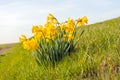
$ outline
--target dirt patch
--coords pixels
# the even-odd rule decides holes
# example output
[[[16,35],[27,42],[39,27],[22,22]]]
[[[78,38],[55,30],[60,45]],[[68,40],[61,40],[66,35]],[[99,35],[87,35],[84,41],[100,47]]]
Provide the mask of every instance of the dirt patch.
[[[5,54],[3,53],[9,50],[11,47],[12,49],[12,45],[10,45],[4,48],[0,48],[0,55],[1,55]]]

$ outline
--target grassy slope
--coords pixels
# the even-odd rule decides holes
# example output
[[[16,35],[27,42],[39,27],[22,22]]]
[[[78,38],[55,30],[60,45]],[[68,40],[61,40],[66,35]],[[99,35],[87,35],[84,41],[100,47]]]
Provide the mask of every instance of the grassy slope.
[[[56,80],[54,79],[63,80],[67,80],[74,79],[72,80],[81,79],[102,79],[107,80],[111,79],[115,80],[120,79],[120,18],[116,18],[116,19],[111,20],[95,24],[84,27],[85,33],[83,34],[76,50],[72,55],[65,58],[59,63],[55,69],[50,68],[47,70],[43,69],[42,67],[38,67],[37,63],[34,60],[31,54],[31,52],[24,50],[20,44],[18,44],[13,48],[7,52],[6,51],[7,55],[3,56],[0,56],[0,80],[27,80],[39,80],[37,79],[46,80]]]
[[[11,45],[11,46],[15,44],[13,43],[9,43],[11,44],[0,44],[0,50],[7,47]]]

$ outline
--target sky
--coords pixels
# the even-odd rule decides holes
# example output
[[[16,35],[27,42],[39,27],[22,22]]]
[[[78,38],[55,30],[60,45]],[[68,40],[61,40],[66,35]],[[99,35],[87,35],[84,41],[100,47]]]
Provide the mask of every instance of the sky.
[[[89,24],[91,24],[113,18],[120,17],[120,4],[119,6],[120,0],[0,0],[0,44],[7,43],[19,42],[19,38],[21,34],[24,34],[28,36],[28,37],[32,36],[31,30],[33,25],[38,25],[42,24],[43,25],[46,21],[46,16],[50,13],[51,13],[61,22],[67,20],[68,17],[75,19],[76,19],[79,17],[87,16],[89,21],[88,20]]]

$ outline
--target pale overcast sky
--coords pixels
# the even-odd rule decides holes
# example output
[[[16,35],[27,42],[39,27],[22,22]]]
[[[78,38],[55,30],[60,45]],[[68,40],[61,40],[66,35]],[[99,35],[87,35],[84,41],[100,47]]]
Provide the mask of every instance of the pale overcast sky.
[[[120,0],[0,0],[0,44],[3,43],[18,42],[19,40],[18,41],[19,36],[23,33],[27,35],[29,37],[32,35],[31,32],[32,25],[37,25],[44,24],[46,21],[46,16],[50,13],[54,14],[55,17],[60,21],[64,21],[69,17],[76,19],[76,18],[81,17],[85,15],[88,17],[89,21],[89,23],[93,23],[102,21],[120,16]]]

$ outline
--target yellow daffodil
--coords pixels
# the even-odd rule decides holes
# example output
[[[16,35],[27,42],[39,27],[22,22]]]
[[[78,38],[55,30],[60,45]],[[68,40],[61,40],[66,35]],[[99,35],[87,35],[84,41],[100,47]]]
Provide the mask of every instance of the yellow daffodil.
[[[63,37],[64,42],[67,38],[67,35],[65,33],[63,36]]]
[[[54,18],[55,17],[51,14],[50,13],[47,17],[47,22],[49,22],[53,20]]]
[[[74,40],[74,36],[71,34],[69,34],[68,37],[68,41],[72,40],[73,38]]]
[[[27,50],[33,50],[37,49],[38,45],[37,41],[33,38],[24,42],[23,43],[23,48]]]
[[[46,39],[46,42],[49,42],[50,40],[51,39]]]
[[[65,29],[67,33],[73,33],[75,29],[73,28],[75,27],[72,27],[66,26]]]
[[[50,22],[47,22],[45,25],[45,26],[47,29],[51,27],[54,27],[54,24]]]
[[[85,15],[82,19],[82,23],[83,22],[87,24],[88,22],[88,20],[86,16]]]
[[[78,28],[79,26],[83,26],[84,24],[83,20],[81,19],[83,18],[78,18],[77,23]]]
[[[67,20],[69,26],[70,26],[74,27],[75,23],[76,22],[72,19],[68,18],[68,22]]]
[[[82,22],[82,18],[78,18],[77,22]]]
[[[60,29],[63,30],[64,30],[66,26],[64,22],[63,21],[60,25]]]
[[[23,42],[27,40],[26,36],[25,36],[23,33],[19,39],[21,43],[22,42]]]
[[[84,26],[84,23],[82,22],[78,22],[77,25],[78,27],[83,26]]]
[[[60,23],[56,20],[58,19],[55,19],[51,22],[53,22],[53,24],[57,24]]]
[[[32,33],[35,33],[39,31],[39,27],[37,26],[33,26],[32,29]]]
[[[34,35],[35,39],[39,41],[41,38],[42,36],[43,38],[43,36],[42,32],[39,32]]]
[[[38,48],[38,44],[36,40],[33,38],[30,40],[30,49],[34,50]]]
[[[30,50],[30,41],[28,40],[26,41],[24,41],[23,44],[23,48],[27,50]]]
[[[88,20],[86,16],[82,17],[84,18],[78,18],[77,23],[78,28],[80,26],[86,25],[84,24],[86,23],[87,25],[88,21]]]

